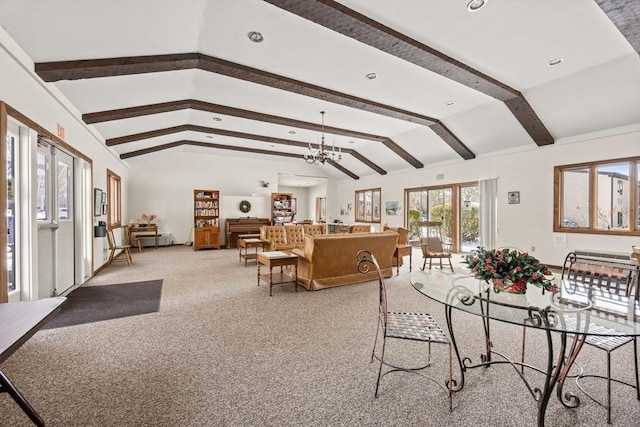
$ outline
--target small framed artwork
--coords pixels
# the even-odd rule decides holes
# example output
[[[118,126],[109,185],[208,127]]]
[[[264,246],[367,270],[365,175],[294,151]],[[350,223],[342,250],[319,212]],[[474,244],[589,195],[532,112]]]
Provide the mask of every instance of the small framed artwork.
[[[102,192],[101,202],[102,204],[106,203],[106,192]]]
[[[520,192],[518,191],[510,191],[512,192],[508,192],[508,203],[511,204],[519,204],[520,202]]]
[[[107,215],[107,205],[108,204],[104,203],[102,205],[102,215]]]
[[[387,215],[400,215],[400,212],[401,208],[398,201],[387,201],[389,202],[385,202],[385,211]]]
[[[102,213],[101,205],[102,203],[102,195],[104,194],[101,189],[95,188],[94,189],[94,216],[100,216]]]

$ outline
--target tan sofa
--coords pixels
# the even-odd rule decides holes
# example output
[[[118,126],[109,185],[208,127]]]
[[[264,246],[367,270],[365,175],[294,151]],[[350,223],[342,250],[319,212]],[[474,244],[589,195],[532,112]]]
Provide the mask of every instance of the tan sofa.
[[[305,236],[306,235],[319,235],[326,234],[325,230],[326,226],[323,224],[304,224],[303,227]]]
[[[392,273],[392,259],[398,239],[398,233],[387,231],[378,233],[364,233],[305,236],[303,249],[292,249],[293,253],[299,256],[297,272],[298,282],[310,290],[315,290],[373,280],[377,277],[377,273],[372,271],[364,275],[357,270],[357,253],[363,249],[371,251],[377,259],[384,277],[390,277]]]
[[[371,231],[371,225],[369,224],[354,224],[349,226],[349,228],[348,232],[351,233],[370,233]]]
[[[296,248],[302,248],[304,244],[304,229],[302,225],[283,226],[262,226],[260,229],[260,239],[267,242],[262,249],[265,251],[269,251],[290,250]]]

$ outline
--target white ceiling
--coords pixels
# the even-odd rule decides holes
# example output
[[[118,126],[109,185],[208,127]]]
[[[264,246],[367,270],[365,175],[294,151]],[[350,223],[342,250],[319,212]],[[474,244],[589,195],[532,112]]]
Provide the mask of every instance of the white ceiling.
[[[441,162],[467,161],[432,127],[376,110],[377,106],[433,120],[461,142],[472,154],[466,158],[487,156],[506,150],[535,149],[539,144],[503,100],[418,65],[423,58],[414,54],[417,64],[402,58],[402,49],[388,53],[352,35],[354,23],[330,29],[334,21],[320,25],[283,8],[304,9],[320,17],[331,17],[323,3],[329,3],[332,13],[343,6],[378,23],[356,25],[375,42],[389,36],[412,39],[423,49],[431,48],[507,87],[527,102],[555,144],[592,132],[614,132],[621,127],[640,126],[640,58],[633,45],[640,37],[640,3],[636,0],[488,0],[483,10],[467,12],[467,0],[342,0],[338,3],[282,0],[282,8],[260,0],[131,0],[126,2],[102,0],[0,0],[0,24],[36,64],[51,62],[198,53],[321,88],[320,92],[339,92],[340,101],[324,99],[197,68],[51,81],[83,114],[185,100],[194,100],[319,125],[324,110],[326,126],[387,138],[415,160],[414,164],[381,142],[361,137],[326,133],[327,141],[346,150],[352,149],[382,169],[378,171],[346,152],[339,165],[355,177],[406,170]],[[186,140],[199,144],[218,144],[213,148],[198,148],[198,152],[274,159],[273,155],[221,149],[227,147],[303,155],[306,148],[272,142],[274,138],[305,143],[317,141],[321,133],[301,127],[190,108],[91,124],[106,140],[176,126],[192,125],[259,136],[231,136],[189,129],[112,146],[121,155]],[[348,180],[342,169],[323,165],[325,175]],[[246,34],[257,30],[265,36],[262,43],[251,42]],[[548,66],[549,60],[563,58],[560,65]],[[132,163],[144,158],[145,154],[126,158]],[[171,156],[174,150],[163,150],[154,154]],[[369,72],[378,74],[375,80],[364,78]],[[362,99],[368,108],[358,108]]]

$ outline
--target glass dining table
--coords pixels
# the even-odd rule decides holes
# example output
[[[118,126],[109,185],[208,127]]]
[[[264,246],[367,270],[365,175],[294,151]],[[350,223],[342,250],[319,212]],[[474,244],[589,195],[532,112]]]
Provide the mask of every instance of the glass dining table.
[[[525,294],[512,294],[494,291],[492,286],[469,275],[434,270],[412,273],[410,282],[416,290],[433,300],[444,305],[447,325],[459,366],[459,375],[449,385],[453,392],[461,391],[465,383],[465,373],[470,369],[498,364],[510,364],[528,388],[537,405],[537,426],[544,426],[547,405],[555,387],[558,400],[567,408],[577,407],[581,402],[575,394],[563,392],[563,385],[587,337],[598,336],[637,337],[640,333],[640,308],[635,298],[611,298],[608,294],[575,282],[555,280],[559,289],[555,294],[530,285]],[[539,344],[548,346],[547,357],[540,366],[525,364],[523,359],[513,360],[494,349],[491,339],[490,321],[497,321],[543,331],[544,341]],[[478,316],[482,319],[484,334],[484,352],[476,364],[470,357],[462,355],[456,339],[452,314],[454,310]],[[542,387],[532,387],[523,373],[525,368],[534,370],[546,376]]]

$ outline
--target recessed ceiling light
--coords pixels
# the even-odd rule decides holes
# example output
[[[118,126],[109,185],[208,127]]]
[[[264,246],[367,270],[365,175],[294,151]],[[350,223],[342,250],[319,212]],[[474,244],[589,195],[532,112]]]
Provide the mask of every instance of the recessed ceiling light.
[[[274,144],[270,144],[269,147],[273,148],[276,146]]]
[[[206,138],[211,139],[213,139],[213,136],[211,135],[206,135]]]
[[[353,144],[355,144],[355,141],[351,140],[349,140],[348,143]]]
[[[471,0],[468,4],[466,9],[470,12],[475,12],[479,10],[485,6],[488,0]]]
[[[252,31],[248,33],[248,36],[250,40],[256,43],[259,43],[263,41],[264,39],[263,35],[259,32],[255,31]]]
[[[446,101],[446,106],[450,106],[455,105],[455,101],[448,101],[447,103]]]
[[[220,117],[213,117],[212,119],[213,121],[217,121],[218,122],[222,120]]]
[[[557,59],[553,59],[548,62],[548,65],[551,66],[557,65],[563,62],[565,60],[562,58],[555,58]]]
[[[290,134],[294,135],[295,133],[296,135],[296,131],[292,130],[290,130],[289,133]]]
[[[365,77],[370,80],[376,79],[377,78],[377,74],[375,73],[368,73]]]

